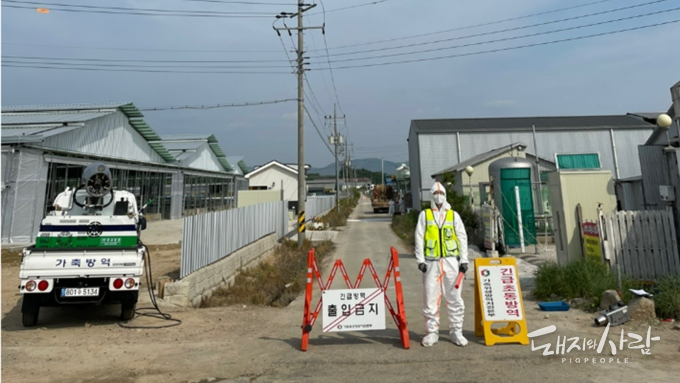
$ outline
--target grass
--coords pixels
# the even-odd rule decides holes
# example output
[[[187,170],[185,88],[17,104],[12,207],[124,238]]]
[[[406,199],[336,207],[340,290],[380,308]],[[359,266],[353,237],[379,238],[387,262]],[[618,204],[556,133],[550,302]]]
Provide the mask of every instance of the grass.
[[[297,242],[287,241],[280,245],[272,256],[251,269],[245,270],[235,277],[235,281],[230,287],[216,291],[209,300],[204,300],[201,304],[200,308],[223,306],[231,304],[244,304],[279,307],[284,307],[288,305],[305,289],[307,274],[307,255],[312,246],[311,242],[306,241],[302,249],[297,249]],[[335,247],[332,242],[327,241],[315,245],[317,263],[321,269]]]
[[[334,208],[322,217],[321,216],[321,220],[324,224],[327,224],[331,227],[338,227],[345,226],[347,222],[347,219],[357,204],[359,198],[353,198],[348,200],[344,199],[339,199],[339,212]]]
[[[598,260],[591,260],[587,259],[571,263],[565,266],[560,266],[553,262],[546,263],[538,267],[535,273],[536,281],[536,286],[533,292],[534,297],[540,301],[548,300],[583,299],[585,303],[580,308],[589,311],[598,311],[603,292],[607,290],[618,290],[617,275]],[[653,290],[656,312],[657,316],[661,318],[673,318],[680,319],[680,277],[662,277],[657,281]],[[629,302],[634,296],[628,289],[639,289],[645,286],[643,282],[635,281],[622,276],[622,289],[620,293],[624,302]]]
[[[395,234],[401,238],[408,244],[411,246],[415,246],[415,229],[417,224],[418,218],[418,214],[414,211],[409,212],[409,213],[401,215],[393,215],[392,219],[392,223],[391,227]]]
[[[659,278],[654,289],[654,299],[657,316],[663,318],[674,318],[680,321],[680,276],[667,276]]]

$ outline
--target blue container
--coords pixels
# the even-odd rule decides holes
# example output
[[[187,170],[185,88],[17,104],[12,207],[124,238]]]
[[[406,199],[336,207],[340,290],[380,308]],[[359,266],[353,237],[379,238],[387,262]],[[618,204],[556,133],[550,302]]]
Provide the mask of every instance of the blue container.
[[[554,301],[552,302],[539,302],[538,304],[542,311],[567,311],[570,309],[570,305],[568,303],[561,301]]]

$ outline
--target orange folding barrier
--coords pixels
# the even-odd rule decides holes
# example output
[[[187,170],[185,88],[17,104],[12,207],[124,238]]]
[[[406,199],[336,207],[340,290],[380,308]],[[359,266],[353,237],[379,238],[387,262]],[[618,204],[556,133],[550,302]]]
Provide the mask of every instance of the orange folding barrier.
[[[400,332],[400,338],[404,349],[410,349],[408,329],[405,312],[398,253],[395,248],[391,246],[389,263],[382,283],[370,259],[364,260],[358,276],[353,285],[341,260],[336,260],[326,283],[323,282],[315,256],[315,252],[312,248],[308,254],[308,262],[307,279],[302,326],[301,350],[306,352],[309,340],[309,336],[321,310],[323,301],[323,292],[330,289],[337,271],[341,271],[343,278],[348,289],[359,289],[366,270],[369,270],[377,287],[384,293],[385,304]],[[387,295],[387,291],[392,274],[394,274],[397,311],[395,311]],[[315,276],[322,294],[313,312],[311,310],[311,306],[313,291],[313,280]]]

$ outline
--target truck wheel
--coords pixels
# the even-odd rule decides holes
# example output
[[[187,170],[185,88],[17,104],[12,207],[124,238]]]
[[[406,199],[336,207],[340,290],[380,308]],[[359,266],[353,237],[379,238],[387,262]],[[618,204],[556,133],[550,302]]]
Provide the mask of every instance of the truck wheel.
[[[125,321],[128,321],[134,318],[135,314],[135,305],[129,306],[125,305],[121,305],[121,319]]]
[[[133,319],[135,315],[135,312],[136,304],[129,305],[125,304],[121,304],[121,319],[124,321],[128,321]]]
[[[25,327],[31,327],[36,325],[38,320],[39,312],[34,312],[36,313],[22,313],[22,325]]]

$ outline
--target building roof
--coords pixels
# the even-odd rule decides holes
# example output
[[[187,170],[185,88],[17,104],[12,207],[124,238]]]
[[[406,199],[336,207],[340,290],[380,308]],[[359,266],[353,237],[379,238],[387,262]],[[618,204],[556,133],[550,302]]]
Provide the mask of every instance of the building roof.
[[[143,115],[132,102],[114,103],[77,104],[61,105],[38,105],[2,106],[2,131],[3,143],[25,143],[29,141],[36,143],[42,142],[47,137],[85,126],[85,122],[111,114],[119,111],[126,115],[130,124],[166,162],[174,162],[175,158],[163,145],[155,131],[142,119]],[[49,125],[49,129],[35,130]]]
[[[658,141],[661,136],[665,134],[665,130],[660,128],[659,126],[655,126],[654,130],[648,139],[645,143],[645,145],[654,145]],[[675,114],[675,110],[672,104],[666,113],[674,121],[676,117]],[[678,138],[678,132],[674,129],[669,129],[669,133],[672,139]],[[653,123],[656,124],[656,116]],[[663,144],[668,144],[665,140]],[[657,116],[661,114],[660,112]]]
[[[182,142],[164,141],[164,144],[170,152],[181,152],[189,150],[196,150],[205,143],[204,142],[198,141]]]
[[[531,131],[534,124],[537,131],[563,130],[588,130],[611,129],[651,129],[652,125],[632,116],[624,115],[609,115],[605,116],[574,116],[552,117],[523,117],[501,118],[474,118],[411,120],[411,129],[418,133],[441,133],[464,132],[488,132],[511,131]]]
[[[214,135],[210,134],[177,134],[175,135],[164,135],[158,138],[166,145],[171,145],[179,161],[185,160],[191,156],[183,154],[184,152],[197,150],[203,143],[207,143],[217,158],[224,170],[228,172],[234,172],[234,167],[230,164],[226,158],[226,155],[219,145],[218,141]],[[179,158],[181,155],[182,159]]]
[[[295,175],[298,175],[297,166],[293,167],[287,164],[284,164],[275,160],[273,160],[265,164],[257,167],[252,171],[246,174],[244,177],[249,178],[269,168],[273,167],[277,167],[281,169],[285,170]],[[304,166],[307,168],[307,165]]]
[[[241,174],[246,174],[250,171],[249,170],[246,164],[243,160],[243,156],[228,156],[227,160],[234,168],[238,167],[240,170]]]
[[[34,112],[22,113],[2,113],[2,126],[13,125],[49,124],[54,124],[59,123],[63,124],[84,122],[114,113],[116,111],[92,112],[77,112],[79,111],[69,112],[56,111],[54,112],[50,112],[38,113]]]
[[[432,178],[447,173],[452,173],[464,170],[468,166],[474,166],[487,161],[493,158],[508,152],[516,149],[523,150],[528,146],[522,143],[513,143],[513,144],[504,146],[478,155],[468,159],[460,163],[431,175]]]
[[[15,112],[17,113],[38,112],[61,111],[68,111],[72,112],[79,111],[93,111],[100,110],[119,109],[130,118],[141,118],[143,115],[132,102],[113,102],[111,103],[91,103],[69,104],[35,105],[6,106],[2,106],[1,110],[3,114]]]
[[[627,115],[631,116],[636,117],[643,120],[648,123],[652,124],[656,124],[656,120],[659,115],[665,113],[663,112],[635,112],[633,113],[627,113]]]

